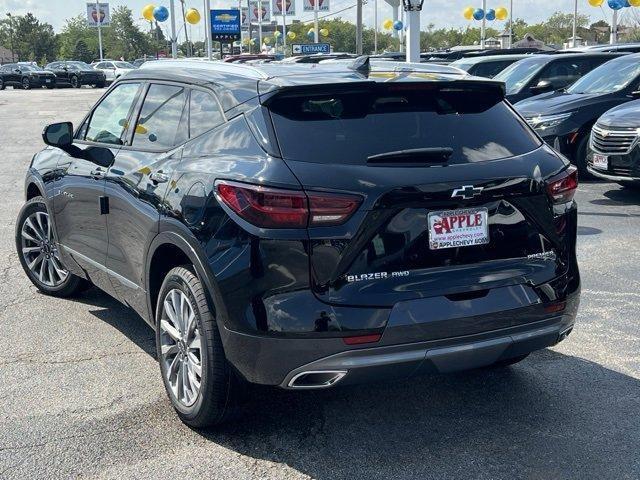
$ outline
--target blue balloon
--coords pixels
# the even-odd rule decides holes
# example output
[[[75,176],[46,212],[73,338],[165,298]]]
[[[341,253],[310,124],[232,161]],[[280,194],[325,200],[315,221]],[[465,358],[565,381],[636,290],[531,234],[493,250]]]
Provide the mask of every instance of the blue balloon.
[[[486,13],[486,20],[491,21],[495,20],[496,17],[494,9],[488,9]]]
[[[403,28],[403,23],[400,21],[398,20],[393,23],[393,28],[398,31],[402,30]]]
[[[311,30],[307,32],[307,35],[309,39],[313,39],[315,38],[315,34],[313,30]]]
[[[623,1],[621,0],[608,0],[608,4],[611,9],[615,10],[619,10],[623,8]]]
[[[169,17],[169,12],[167,8],[163,6],[159,6],[154,9],[153,14],[153,16],[157,22],[162,22],[166,21]]]
[[[623,6],[624,8],[631,7],[630,2],[629,4],[629,0],[624,0],[623,2]]]
[[[485,14],[483,9],[479,8],[478,8],[474,10],[473,14],[473,18],[476,20],[481,20],[483,19]]]

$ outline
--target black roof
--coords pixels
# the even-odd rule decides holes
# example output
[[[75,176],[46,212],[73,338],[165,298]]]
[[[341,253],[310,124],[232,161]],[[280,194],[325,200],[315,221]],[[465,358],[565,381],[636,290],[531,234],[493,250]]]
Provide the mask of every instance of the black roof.
[[[349,68],[351,62],[344,62],[311,64],[289,63],[239,64],[214,61],[165,60],[145,63],[138,69],[127,73],[125,79],[159,79],[212,87],[216,91],[225,112],[258,96],[277,89],[302,86],[327,85],[369,82],[405,82],[409,81],[430,82],[446,82],[464,79],[476,82],[488,83],[490,80],[473,77],[456,68],[440,65],[398,62],[373,59],[370,63],[370,71],[362,73]]]

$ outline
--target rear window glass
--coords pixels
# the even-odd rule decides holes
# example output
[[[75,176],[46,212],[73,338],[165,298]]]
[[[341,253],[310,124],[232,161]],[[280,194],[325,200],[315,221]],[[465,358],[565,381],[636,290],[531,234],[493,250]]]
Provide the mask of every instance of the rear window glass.
[[[288,159],[321,163],[365,164],[369,157],[386,153],[414,149],[452,149],[448,163],[464,163],[494,160],[524,154],[540,146],[540,141],[525,123],[495,93],[462,89],[409,88],[400,86],[348,92],[281,96],[276,98],[269,106],[278,140],[283,156]]]

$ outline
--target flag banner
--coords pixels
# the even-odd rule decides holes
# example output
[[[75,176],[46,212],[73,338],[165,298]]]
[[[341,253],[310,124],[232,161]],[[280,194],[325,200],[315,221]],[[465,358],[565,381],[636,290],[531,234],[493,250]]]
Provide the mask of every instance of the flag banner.
[[[314,12],[315,2],[318,2],[318,11],[325,12],[329,11],[329,0],[303,0],[303,12]]]
[[[282,8],[284,2],[286,5],[286,15],[295,15],[295,0],[273,0],[272,5],[272,13],[274,16],[278,15],[282,15]]]
[[[99,25],[101,26],[110,26],[110,20],[109,3],[99,3],[97,6],[96,3],[87,3],[87,22],[89,26],[96,27]]]
[[[262,23],[268,22],[266,23],[271,22],[270,9],[270,0],[263,0],[259,3],[261,3],[262,9]],[[258,23],[259,19],[258,2],[251,2],[250,23]]]

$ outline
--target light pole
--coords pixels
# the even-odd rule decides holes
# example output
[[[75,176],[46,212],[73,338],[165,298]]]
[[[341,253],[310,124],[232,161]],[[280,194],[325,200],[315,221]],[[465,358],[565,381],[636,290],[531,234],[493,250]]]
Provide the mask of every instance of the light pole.
[[[419,63],[420,59],[420,14],[424,0],[402,0],[403,8],[406,13],[407,30],[406,51],[406,61]]]
[[[575,0],[574,7],[573,29],[572,47],[575,48],[577,47],[577,43],[576,39],[577,33],[577,25],[578,5],[578,0]]]
[[[12,56],[12,62],[15,62],[15,56],[13,38],[13,34],[12,17],[11,13],[6,13],[6,15],[9,19],[9,29],[10,41],[10,45]]]
[[[613,9],[611,24],[610,40],[610,44],[613,45],[617,43],[618,39],[618,11],[617,9]]]
[[[171,28],[171,38],[172,58],[176,59],[178,55],[177,46],[176,24],[175,17],[175,9],[174,0],[170,0],[170,6]]]
[[[482,10],[484,13],[482,18],[481,31],[481,43],[480,45],[482,50],[486,49],[485,48],[486,34],[486,0],[482,0]]]

